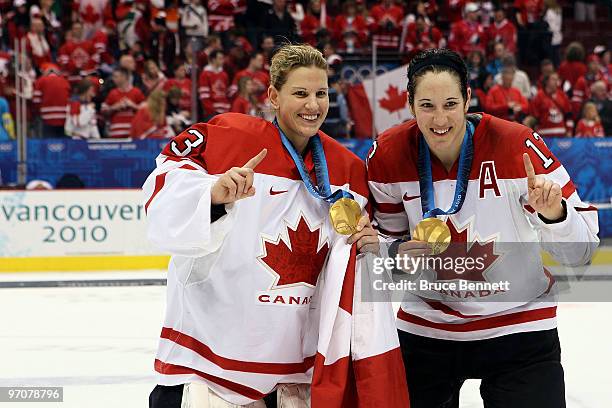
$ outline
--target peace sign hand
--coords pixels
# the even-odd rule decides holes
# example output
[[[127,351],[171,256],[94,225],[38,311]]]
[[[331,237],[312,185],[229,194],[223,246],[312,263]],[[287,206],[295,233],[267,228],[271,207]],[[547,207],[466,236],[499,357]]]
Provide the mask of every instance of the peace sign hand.
[[[551,181],[540,175],[536,175],[535,170],[528,154],[524,152],[523,157],[524,165],[527,177],[528,189],[528,204],[538,213],[548,220],[554,221],[563,217],[565,211],[562,205],[562,193],[560,185]]]
[[[242,167],[233,167],[224,173],[213,186],[211,190],[211,204],[215,205],[232,203],[241,199],[253,196],[255,193],[255,188],[253,187],[254,169],[265,158],[267,153],[267,149],[262,149],[262,151],[252,158]]]

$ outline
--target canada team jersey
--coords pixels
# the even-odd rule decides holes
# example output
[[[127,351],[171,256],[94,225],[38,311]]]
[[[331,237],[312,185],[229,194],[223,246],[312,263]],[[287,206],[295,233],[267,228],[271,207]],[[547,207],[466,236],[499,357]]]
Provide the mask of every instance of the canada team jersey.
[[[240,114],[228,113],[217,116],[207,123],[196,124],[173,139],[157,159],[157,167],[144,184],[149,240],[159,248],[172,254],[168,274],[167,310],[155,364],[159,384],[172,385],[203,380],[224,399],[235,404],[246,404],[260,399],[281,383],[312,383],[312,406],[341,406],[344,397],[339,374],[348,368],[351,354],[355,368],[372,356],[379,364],[379,371],[367,380],[371,398],[359,396],[361,406],[404,406],[407,401],[402,363],[396,333],[377,329],[377,339],[360,347],[358,343],[370,335],[372,324],[360,334],[352,323],[354,283],[357,279],[356,247],[346,244],[347,237],[336,234],[329,221],[329,204],[310,196],[291,157],[282,144],[277,128],[270,122]],[[220,176],[234,166],[240,167],[266,147],[267,155],[254,171],[255,195],[225,206],[227,214],[211,224],[211,188]],[[329,170],[332,191],[341,188],[350,191],[363,209],[368,197],[365,167],[359,159],[327,135],[320,134]],[[393,314],[388,305],[375,305],[380,312],[375,324],[393,328]],[[312,155],[308,152],[303,160],[314,178]],[[393,387],[381,395],[380,387]]]
[[[510,282],[499,290],[419,290],[407,292],[398,314],[397,324],[400,330],[423,336],[454,340],[478,340],[514,333],[556,328],[556,311],[555,284],[552,275],[542,264],[540,247],[550,253],[559,263],[567,265],[583,265],[589,262],[598,243],[597,209],[582,202],[567,172],[549,150],[540,136],[526,127],[485,114],[469,115],[475,126],[473,160],[463,205],[456,214],[438,217],[449,227],[454,248],[463,247],[464,256],[476,259],[476,266],[461,275],[453,268],[435,266],[431,269],[422,271],[424,280],[431,282],[459,282],[458,277],[467,282]],[[368,163],[369,186],[374,198],[374,217],[380,231],[392,237],[400,237],[410,233],[423,218],[417,163],[420,133],[414,120],[387,130],[380,136],[370,152]],[[527,203],[527,181],[522,155],[527,152],[537,173],[561,185],[567,211],[566,220],[547,225]],[[435,206],[445,210],[449,209],[454,198],[458,163],[448,172],[437,158],[432,154],[432,172]]]

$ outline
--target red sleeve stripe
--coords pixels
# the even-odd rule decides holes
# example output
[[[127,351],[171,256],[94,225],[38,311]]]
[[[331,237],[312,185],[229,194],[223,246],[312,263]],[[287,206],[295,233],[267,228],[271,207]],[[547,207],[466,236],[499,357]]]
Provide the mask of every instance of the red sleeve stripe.
[[[153,193],[145,205],[145,213],[147,213],[149,206],[156,195],[160,192],[163,187],[165,183],[166,176],[168,172],[163,173],[156,176],[154,192]],[[196,170],[198,169],[189,164],[185,164],[181,166],[178,168],[180,169]]]
[[[379,226],[378,225],[377,229],[379,232],[385,235],[399,236],[403,236],[408,234],[409,232],[408,230],[400,231],[393,231],[387,230]]]
[[[533,214],[534,212],[535,214],[535,209],[529,205],[527,204],[528,205],[524,205],[524,208],[529,212]]]
[[[147,213],[149,205],[150,205],[152,201],[159,192],[160,192],[164,185],[167,172],[166,172],[156,176],[155,183],[155,187],[153,192],[151,196],[145,205],[145,214]]]
[[[591,205],[585,208],[579,207],[574,207],[577,212],[590,211],[598,211],[597,207]]]
[[[155,370],[160,373],[166,375],[176,375],[195,374],[201,377],[228,389],[253,400],[260,400],[267,395],[252,388],[218,377],[190,368],[163,362],[157,359],[155,361]]]
[[[412,314],[406,313],[400,308],[398,312],[398,318],[409,323],[431,328],[452,332],[469,332],[496,328],[552,318],[556,317],[556,306],[554,307],[530,310],[476,320],[463,323],[445,323],[433,322]]]
[[[400,203],[377,203],[379,202],[375,203],[375,209],[383,213],[393,214],[397,213],[401,213],[405,212],[404,204]]]
[[[303,374],[314,365],[315,356],[306,357],[302,362],[288,363],[271,363],[244,361],[226,358],[214,353],[211,348],[194,338],[171,328],[163,327],[160,337],[166,339],[191,350],[218,366],[225,370],[263,374],[289,375],[292,374]]]
[[[576,189],[572,181],[568,181],[562,188],[562,194],[563,198],[568,199],[576,190]]]

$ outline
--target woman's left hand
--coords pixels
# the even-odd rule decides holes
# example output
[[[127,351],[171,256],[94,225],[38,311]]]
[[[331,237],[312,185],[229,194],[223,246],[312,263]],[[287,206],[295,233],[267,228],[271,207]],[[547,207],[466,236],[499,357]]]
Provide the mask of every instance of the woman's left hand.
[[[527,175],[528,189],[528,203],[534,210],[545,218],[551,221],[555,221],[563,217],[565,211],[562,204],[562,195],[561,186],[548,179],[541,175],[536,175],[535,170],[528,154],[524,152],[523,157],[525,169]]]
[[[357,232],[348,237],[347,243],[351,245],[356,242],[358,251],[361,253],[369,252],[374,254],[378,254],[380,250],[380,246],[377,231],[372,226],[368,215],[366,214],[361,217],[356,228]]]

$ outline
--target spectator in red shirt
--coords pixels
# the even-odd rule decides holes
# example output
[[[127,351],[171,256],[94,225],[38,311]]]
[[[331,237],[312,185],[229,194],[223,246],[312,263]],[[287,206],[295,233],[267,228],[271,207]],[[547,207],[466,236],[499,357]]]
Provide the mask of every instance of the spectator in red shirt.
[[[528,112],[529,104],[527,100],[521,93],[519,89],[512,87],[515,73],[514,67],[508,66],[502,68],[502,83],[494,85],[489,91],[487,95],[487,100],[486,104],[488,112],[500,118],[512,121],[521,122]]]
[[[484,43],[480,40],[484,40],[484,30],[482,26],[478,21],[478,14],[479,6],[475,3],[467,3],[465,7],[465,18],[451,25],[451,32],[449,36],[449,48],[457,52],[465,58],[470,52],[476,50],[484,53]]]
[[[174,72],[174,77],[167,80],[164,85],[164,91],[168,91],[175,87],[181,90],[181,95],[178,104],[179,109],[183,111],[191,112],[192,108],[192,83],[191,78],[187,77],[187,67],[183,62],[176,65]]]
[[[577,116],[581,111],[583,103],[591,97],[591,93],[590,88],[592,84],[598,81],[603,81],[609,89],[609,85],[605,80],[600,68],[600,63],[599,58],[593,54],[587,58],[587,72],[577,80],[573,89],[571,101],[574,113]]]
[[[64,126],[66,119],[66,112],[70,94],[70,86],[68,82],[60,73],[59,67],[51,63],[44,63],[42,67],[43,75],[34,82],[33,101],[34,112],[38,112],[42,121],[42,138],[61,138],[66,137],[64,130]]]
[[[565,51],[565,60],[560,65],[558,71],[560,77],[563,82],[568,81],[571,88],[574,88],[577,80],[587,72],[587,68],[584,63],[585,55],[585,51],[583,45],[579,42],[572,42],[567,47]]]
[[[239,87],[238,81],[243,77],[248,77],[254,80],[253,81],[254,95],[262,102],[267,98],[267,91],[270,82],[270,78],[267,72],[263,70],[264,60],[264,56],[262,52],[255,52],[251,54],[247,68],[238,72],[234,77],[229,93],[231,98],[237,94]]]
[[[113,73],[112,79],[116,87],[110,91],[106,99],[102,105],[101,112],[110,117],[110,125],[108,137],[115,138],[129,137],[133,118],[140,105],[145,98],[142,92],[137,88],[129,84],[129,74],[127,70],[123,68],[116,68]]]
[[[158,139],[169,138],[173,136],[175,132],[166,124],[166,94],[160,89],[156,89],[148,96],[146,102],[141,105],[132,120],[130,131],[130,137],[137,139]]]
[[[458,22],[462,19],[462,14],[465,6],[468,0],[446,0],[445,3],[445,13],[444,13],[447,17],[448,21],[452,24]]]
[[[494,17],[494,22],[488,28],[486,34],[487,42],[487,46],[489,49],[493,49],[494,44],[501,42],[509,52],[516,55],[517,47],[517,30],[515,25],[506,18],[505,10],[500,7],[495,10]]]
[[[563,137],[572,135],[574,123],[570,102],[566,95],[559,87],[559,76],[555,73],[545,77],[543,89],[540,89],[535,97],[530,103],[530,116],[525,119],[524,124],[536,130],[540,135],[548,137]]]
[[[401,24],[404,16],[404,12],[402,8],[394,3],[393,0],[384,0],[372,7],[370,14],[372,21],[370,25],[370,30],[372,34],[372,38],[377,44],[379,48],[392,49],[399,50],[399,45],[401,30]]]
[[[323,30],[329,32],[333,26],[332,19],[326,12],[323,14],[320,0],[309,0],[307,11],[300,25],[301,34],[303,42],[314,46],[318,43]]]
[[[243,113],[248,115],[257,116],[258,106],[258,102],[255,96],[255,82],[249,77],[243,75],[238,82],[238,93],[232,104],[231,112]]]
[[[576,130],[575,137],[604,137],[604,130],[595,104],[591,102],[584,103],[582,118],[578,122]]]
[[[444,39],[439,29],[428,23],[423,15],[417,15],[415,21],[407,26],[404,48],[405,52],[410,56],[414,55],[419,52],[431,48],[442,48]]]
[[[71,34],[71,38],[63,44],[59,50],[58,61],[64,72],[68,77],[69,82],[74,85],[82,79],[90,75],[96,74],[99,62],[99,56],[92,42],[83,38],[83,24],[78,21],[72,23]]]
[[[219,50],[211,51],[209,58],[209,63],[204,69],[200,75],[198,84],[199,88],[199,97],[203,109],[205,122],[216,114],[228,112],[230,108],[230,102],[228,97],[229,83],[229,78],[227,74],[223,69],[223,65],[225,56],[223,52]]]
[[[238,14],[243,14],[246,10],[246,0],[208,0],[208,18],[210,30],[217,33],[223,33],[233,28],[235,23],[234,17]]]
[[[349,0],[343,3],[343,12],[336,17],[333,25],[334,33],[334,37],[338,44],[338,49],[350,54],[362,49],[367,44],[368,36],[368,26],[366,20],[363,15],[357,14],[357,8],[354,0]]]
[[[116,23],[112,20],[108,19],[104,21],[104,25],[99,30],[95,32],[91,38],[91,40],[98,56],[101,70],[106,73],[112,72],[111,66],[115,63],[115,59],[111,51],[116,45],[117,40]]]

